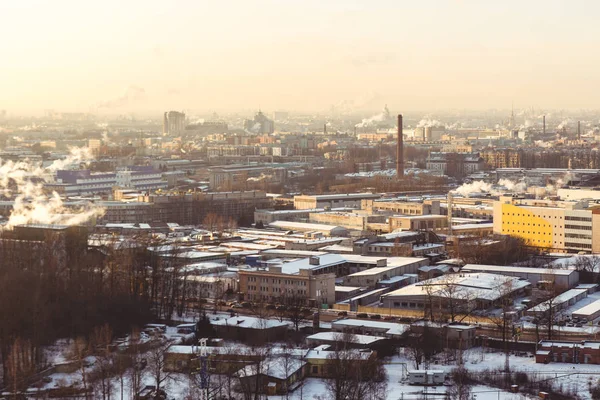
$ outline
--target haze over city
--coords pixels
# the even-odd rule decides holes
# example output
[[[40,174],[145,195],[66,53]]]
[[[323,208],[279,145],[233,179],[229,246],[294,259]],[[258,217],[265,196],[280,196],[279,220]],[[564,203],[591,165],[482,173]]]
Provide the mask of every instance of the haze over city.
[[[228,1],[157,0],[0,0],[0,399],[205,400],[600,400],[600,73],[599,1],[232,0]]]
[[[193,110],[240,111],[260,108],[318,112],[343,103],[355,111],[376,111],[385,103],[406,112],[415,110],[509,108],[512,102],[521,107],[565,109],[596,108],[599,98],[600,76],[596,71],[599,61],[600,27],[597,23],[600,4],[594,1],[366,1],[282,1],[268,0],[246,1],[97,1],[3,1],[0,16],[2,71],[0,75],[0,107],[17,114],[39,114],[49,108],[78,112],[117,113],[129,112],[148,113],[167,108]]]

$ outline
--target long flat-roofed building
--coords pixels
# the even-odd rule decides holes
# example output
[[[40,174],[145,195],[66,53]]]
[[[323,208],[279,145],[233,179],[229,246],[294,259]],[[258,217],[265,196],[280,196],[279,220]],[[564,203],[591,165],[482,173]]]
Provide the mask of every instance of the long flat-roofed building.
[[[346,207],[360,209],[362,200],[373,199],[377,199],[381,197],[381,194],[365,193],[351,193],[347,194],[315,195],[300,195],[294,197],[294,209],[308,209],[323,208],[327,207],[331,208]]]
[[[534,268],[524,267],[498,266],[494,265],[467,264],[462,268],[461,272],[470,273],[474,273],[479,272],[497,274],[516,277],[529,281],[532,285],[537,286],[540,281],[551,282],[556,288],[565,290],[576,286],[579,282],[579,272],[573,269]]]
[[[502,297],[510,294],[504,291],[509,282],[511,290],[511,295],[522,292],[531,285],[529,282],[512,277],[486,273],[463,273],[459,274],[446,275],[409,285],[381,296],[384,308],[411,309],[426,309],[430,303],[431,297],[436,307],[442,310],[449,309],[451,304],[456,309],[466,306],[482,309],[488,308],[499,301]]]

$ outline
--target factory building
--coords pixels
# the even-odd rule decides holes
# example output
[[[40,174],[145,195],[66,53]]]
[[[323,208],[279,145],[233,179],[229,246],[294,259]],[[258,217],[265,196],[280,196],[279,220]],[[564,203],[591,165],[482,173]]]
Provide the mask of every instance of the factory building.
[[[412,199],[380,200],[366,199],[361,201],[361,209],[366,211],[379,213],[409,215],[440,215],[440,200],[433,200],[413,201]]]
[[[163,135],[171,134],[172,135],[176,135],[184,132],[186,123],[186,118],[185,113],[174,111],[164,112],[163,121]]]
[[[253,119],[249,119],[244,121],[244,129],[249,132],[261,134],[272,134],[275,130],[274,126],[274,122],[266,117],[260,110],[255,115]]]
[[[529,246],[541,248],[556,252],[600,252],[600,209],[588,207],[587,201],[573,202],[566,202],[546,200],[532,200],[501,196],[499,200],[494,203],[494,233],[513,236],[524,239]]]
[[[576,286],[579,282],[579,272],[573,269],[543,268],[518,267],[474,264],[467,264],[462,268],[461,272],[470,273],[476,273],[478,272],[510,276],[529,281],[532,285],[536,286],[541,282],[552,282],[554,286],[558,289],[566,290]]]
[[[357,209],[361,207],[361,201],[370,199],[373,200],[381,197],[381,194],[365,193],[351,193],[347,194],[315,195],[302,195],[294,196],[294,208],[299,209],[334,208],[345,207]]]
[[[323,304],[333,304],[335,300],[335,273],[318,273],[315,269],[307,268],[302,268],[291,273],[288,269],[277,266],[271,266],[267,269],[239,270],[239,279],[240,293],[246,301],[291,304],[301,304],[314,307]]]
[[[145,166],[130,166],[125,169],[119,170],[113,173],[93,173],[89,170],[58,170],[56,174],[56,182],[44,184],[44,190],[53,191],[66,196],[86,195],[102,193],[111,193],[114,186],[146,191],[161,189],[166,189],[168,186],[168,182],[162,179],[162,173],[151,167]]]
[[[531,286],[529,282],[516,278],[486,273],[463,273],[459,274],[446,275],[409,285],[383,295],[381,299],[384,308],[425,310],[432,303],[436,309],[445,310],[455,306],[455,310],[464,307],[482,309],[486,309],[497,303],[505,296],[512,296],[524,293],[525,289]],[[505,291],[507,281],[510,282],[511,294]]]
[[[436,171],[452,177],[461,177],[481,171],[484,165],[483,160],[479,155],[479,153],[451,153],[431,152],[427,159],[427,170]]]

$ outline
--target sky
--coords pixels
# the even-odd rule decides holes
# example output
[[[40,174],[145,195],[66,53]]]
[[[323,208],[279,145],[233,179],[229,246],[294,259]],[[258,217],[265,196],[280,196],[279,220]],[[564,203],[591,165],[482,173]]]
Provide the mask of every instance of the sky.
[[[0,0],[0,108],[13,113],[38,113],[46,109],[83,112],[118,113],[176,109],[201,111],[276,110],[325,112],[333,106],[359,111],[377,110],[387,103],[392,110],[478,109],[522,107],[565,109],[596,109],[600,103],[600,23],[600,2],[593,0],[446,0],[145,0]]]

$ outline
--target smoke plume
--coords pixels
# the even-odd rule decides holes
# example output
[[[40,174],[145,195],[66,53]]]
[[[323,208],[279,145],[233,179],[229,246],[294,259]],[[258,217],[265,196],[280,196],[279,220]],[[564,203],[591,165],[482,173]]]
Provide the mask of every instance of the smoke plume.
[[[418,124],[417,123],[417,128],[426,127],[445,127],[445,124],[437,120],[433,119],[423,118],[425,119],[420,120]]]
[[[9,229],[17,225],[34,223],[70,225],[82,224],[94,217],[100,216],[105,212],[102,208],[90,203],[82,205],[77,209],[67,208],[60,197],[55,191],[50,194],[45,192],[41,178],[47,178],[57,171],[74,165],[78,166],[92,159],[89,149],[77,148],[71,148],[68,156],[64,159],[54,161],[49,167],[43,168],[26,161],[14,162],[9,160],[3,163],[0,159],[0,189],[4,189],[6,193],[14,197],[13,209],[5,227]]]
[[[489,194],[496,196],[506,192],[519,193],[526,192],[527,186],[524,181],[516,182],[506,179],[500,179],[496,185],[482,181],[474,181],[470,183],[466,183],[454,190],[454,193],[458,194],[464,197],[470,197],[471,195],[484,194]]]
[[[364,119],[359,123],[355,125],[358,128],[364,128],[376,126],[378,123],[383,122],[390,121],[391,117],[389,110],[386,105],[381,113],[375,115],[369,118]]]
[[[144,89],[138,86],[131,85],[126,88],[124,93],[120,96],[114,99],[98,103],[97,108],[107,108],[109,109],[122,107],[134,101],[138,101],[144,98],[146,93]]]

